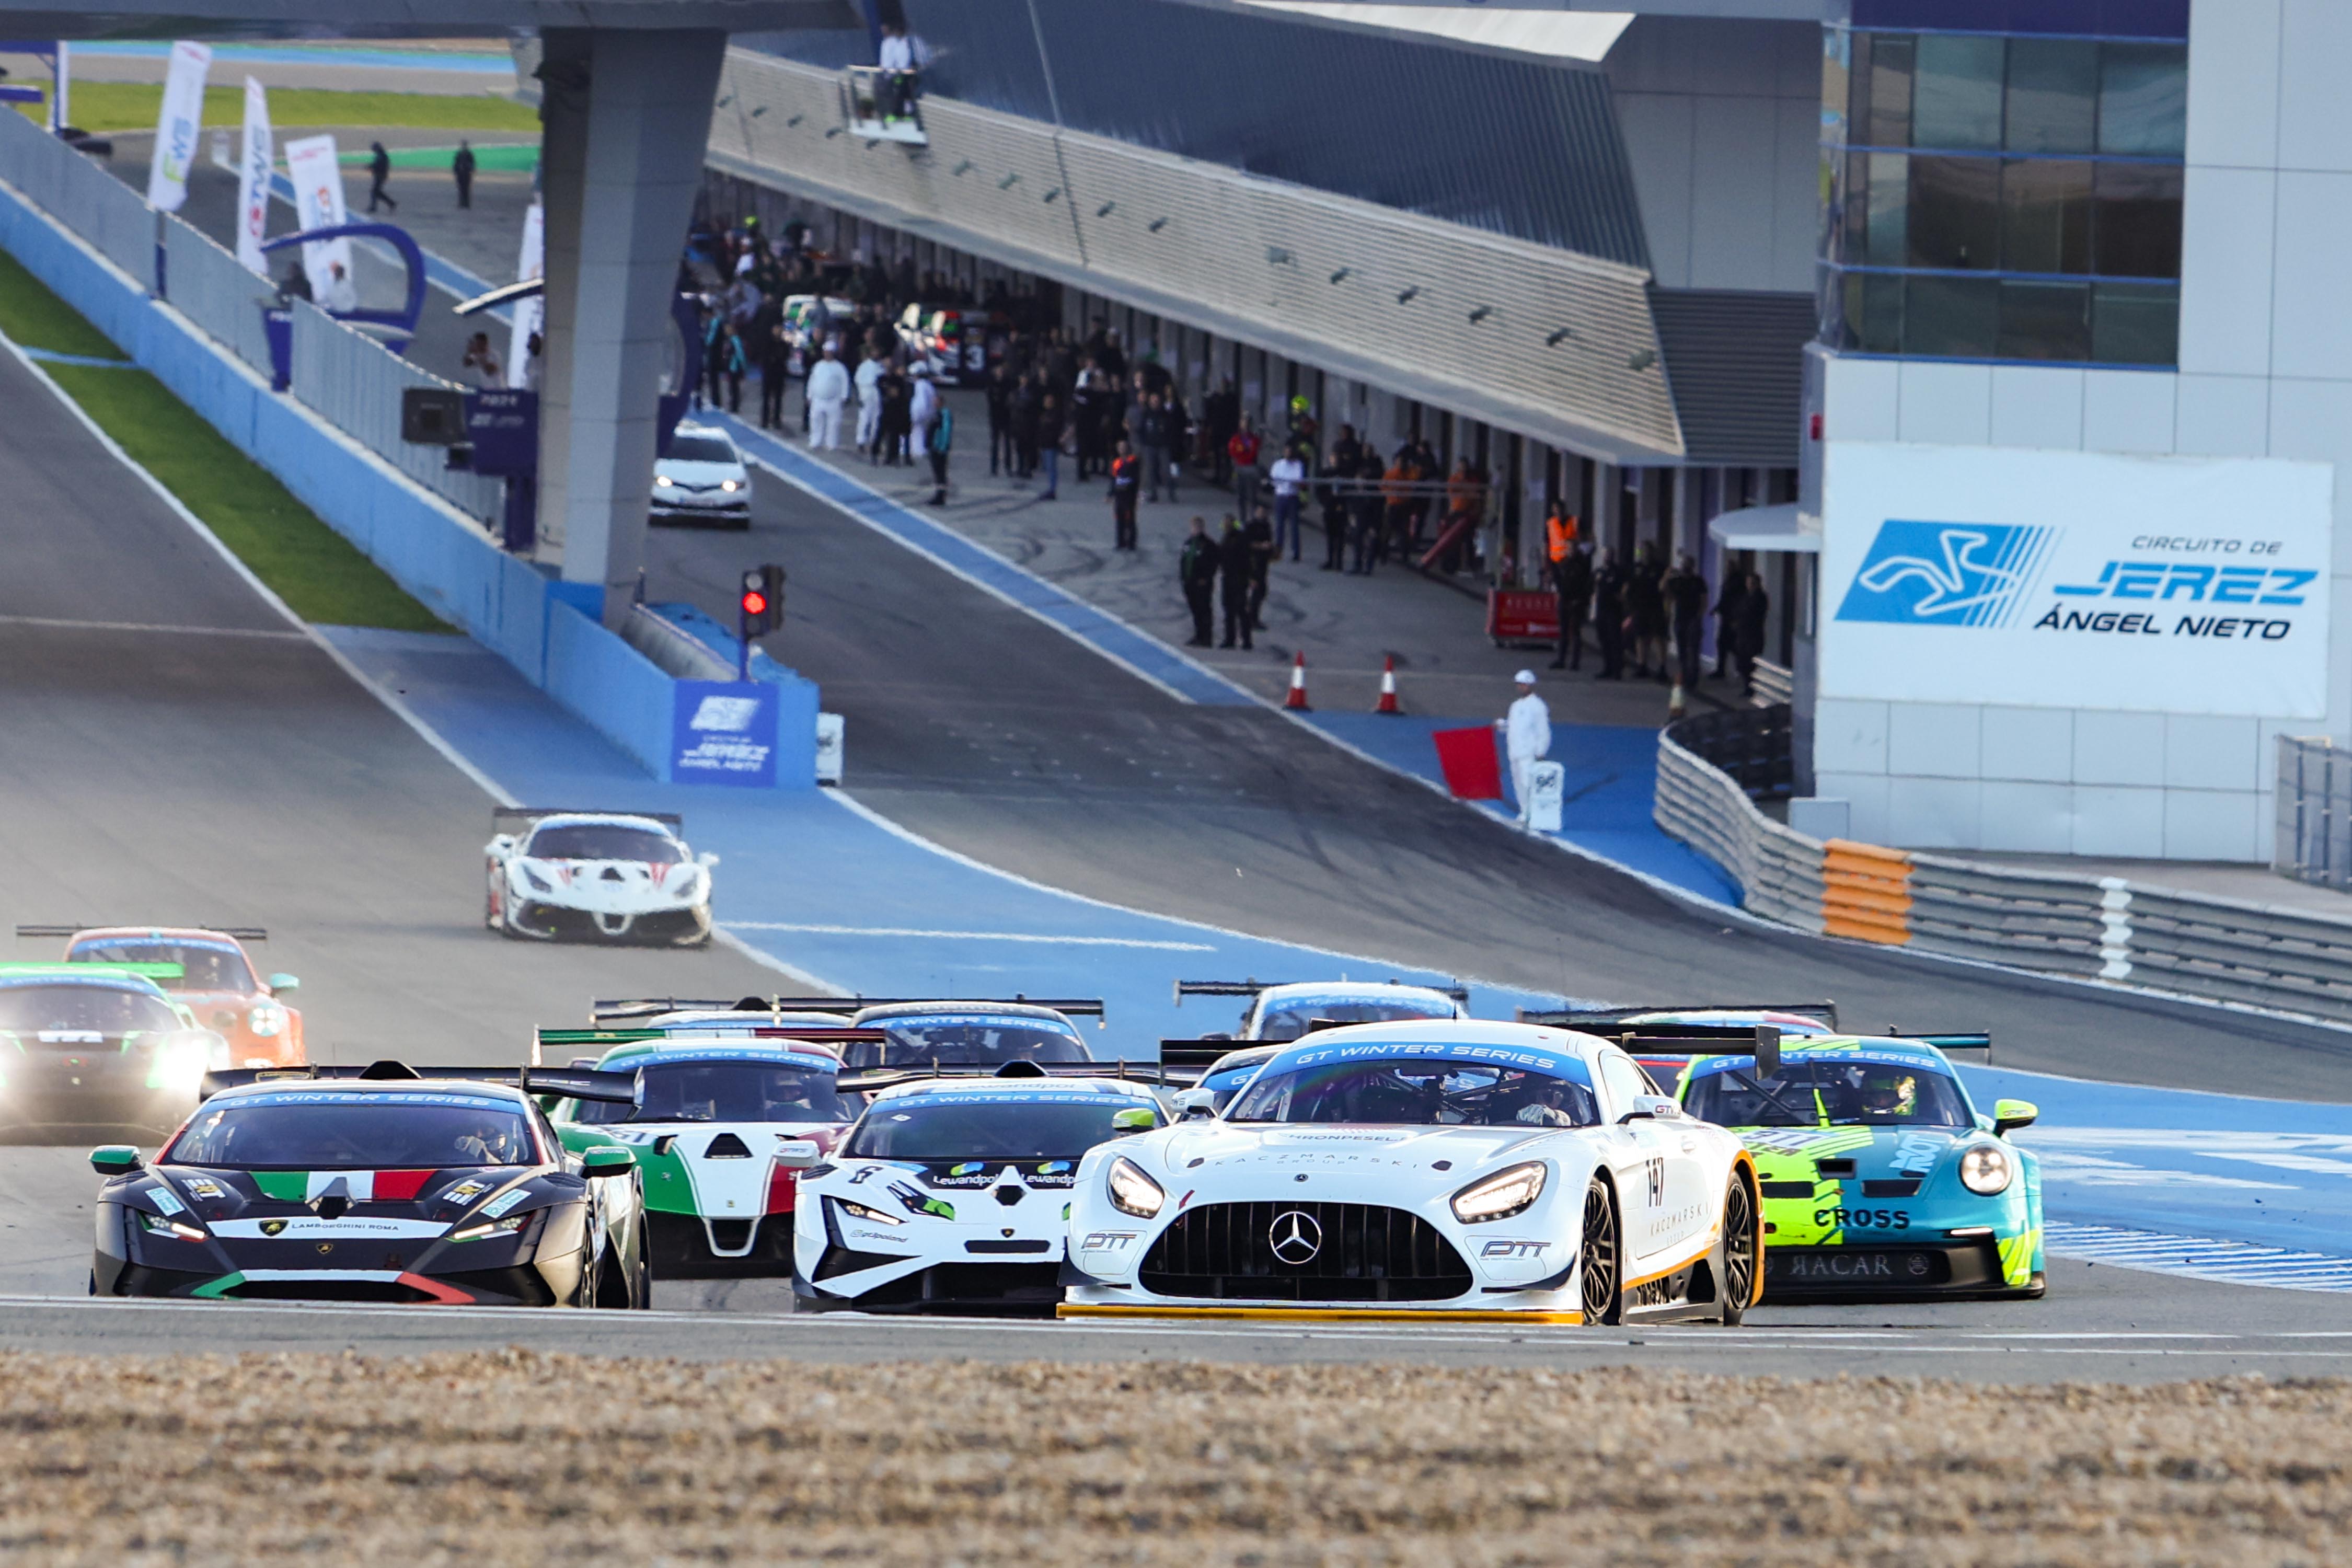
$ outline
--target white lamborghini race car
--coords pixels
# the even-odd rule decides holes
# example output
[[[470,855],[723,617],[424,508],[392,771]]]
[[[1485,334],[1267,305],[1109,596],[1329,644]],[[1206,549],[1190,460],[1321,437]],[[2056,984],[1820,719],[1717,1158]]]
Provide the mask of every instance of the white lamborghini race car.
[[[1376,1024],[1319,1030],[1270,1058],[1220,1117],[1199,1106],[1169,1128],[1095,1148],[1080,1163],[1071,1202],[1066,1316],[1188,1313],[1327,1316],[1336,1312],[1599,1323],[1699,1318],[1736,1324],[1759,1294],[1763,1241],[1753,1163],[1735,1134],[1684,1116],[1622,1049],[1590,1036],[1516,1024],[1462,1020]]]
[[[802,1170],[794,1215],[794,1289],[800,1310],[1048,1311],[1059,1301],[1074,1170],[1088,1150],[1107,1141],[1124,1141],[1162,1124],[1160,1102],[1142,1083],[1109,1078],[1049,1078],[1034,1069],[1031,1077],[925,1079],[880,1091],[831,1156]]]
[[[710,868],[719,862],[715,854],[694,855],[677,834],[681,818],[659,812],[622,814],[524,809],[494,812],[494,836],[486,847],[486,927],[505,936],[549,941],[569,938],[691,947],[708,943],[712,930]]]

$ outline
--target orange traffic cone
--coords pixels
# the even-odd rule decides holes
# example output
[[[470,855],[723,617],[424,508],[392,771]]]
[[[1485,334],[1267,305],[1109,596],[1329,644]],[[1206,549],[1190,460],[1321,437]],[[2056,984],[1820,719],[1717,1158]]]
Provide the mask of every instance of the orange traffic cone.
[[[1398,698],[1392,656],[1386,656],[1378,700],[1373,710],[1376,714],[1402,716],[1402,712]]]
[[[1303,650],[1296,654],[1292,679],[1285,702],[1286,709],[1298,710],[1309,710],[1305,678],[1305,662]]]

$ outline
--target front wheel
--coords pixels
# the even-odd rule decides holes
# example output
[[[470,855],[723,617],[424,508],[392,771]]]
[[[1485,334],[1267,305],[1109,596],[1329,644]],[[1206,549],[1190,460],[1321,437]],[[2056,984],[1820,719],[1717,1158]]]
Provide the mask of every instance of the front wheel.
[[[1760,1247],[1759,1228],[1753,1193],[1746,1177],[1735,1169],[1725,1198],[1718,1294],[1721,1304],[1720,1321],[1726,1326],[1740,1325],[1754,1295]]]
[[[1620,1258],[1615,1208],[1608,1184],[1596,1177],[1589,1187],[1584,1204],[1579,1268],[1583,1319],[1588,1325],[1614,1325],[1621,1321]]]

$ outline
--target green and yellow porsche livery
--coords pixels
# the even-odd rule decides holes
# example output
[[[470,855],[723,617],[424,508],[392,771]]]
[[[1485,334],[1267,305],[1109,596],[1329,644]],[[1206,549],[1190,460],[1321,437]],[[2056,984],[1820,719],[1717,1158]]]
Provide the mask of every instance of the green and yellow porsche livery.
[[[1989,1117],[1978,1111],[1944,1053],[1925,1042],[1885,1037],[1810,1037],[1784,1041],[1778,1071],[1761,1074],[1751,1058],[1697,1056],[1685,1068],[1675,1093],[1688,1114],[1736,1131],[1752,1155],[1760,1183],[1766,1233],[1765,1300],[1937,1297],[2040,1296],[2044,1292],[2041,1177],[2037,1158],[2006,1137],[2039,1114],[2030,1102],[2003,1100]]]

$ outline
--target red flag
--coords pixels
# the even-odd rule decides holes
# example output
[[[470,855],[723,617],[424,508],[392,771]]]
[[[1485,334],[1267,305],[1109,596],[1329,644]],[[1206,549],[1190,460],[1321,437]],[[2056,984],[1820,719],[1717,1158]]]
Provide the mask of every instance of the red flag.
[[[1432,736],[1449,790],[1458,798],[1468,800],[1498,800],[1504,798],[1495,730],[1489,727],[1433,731]]]

